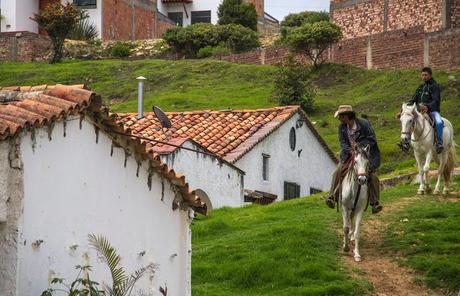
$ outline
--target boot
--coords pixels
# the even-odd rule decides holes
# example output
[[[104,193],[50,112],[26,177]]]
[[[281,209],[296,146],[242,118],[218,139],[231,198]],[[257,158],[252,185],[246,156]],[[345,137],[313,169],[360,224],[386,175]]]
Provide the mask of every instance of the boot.
[[[438,154],[442,153],[443,149],[443,145],[439,143],[437,143],[436,146],[436,150],[437,154]]]
[[[370,206],[372,206],[372,214],[376,214],[380,212],[381,210],[382,212],[383,206],[378,202],[376,203]]]
[[[335,200],[333,195],[330,195],[330,197],[329,195],[325,201],[328,207],[332,209],[336,208],[335,207]]]

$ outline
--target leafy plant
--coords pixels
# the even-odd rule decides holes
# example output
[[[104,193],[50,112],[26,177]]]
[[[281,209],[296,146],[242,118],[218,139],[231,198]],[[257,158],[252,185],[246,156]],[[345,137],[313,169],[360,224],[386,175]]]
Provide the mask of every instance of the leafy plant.
[[[218,24],[222,25],[231,24],[238,24],[251,29],[252,30],[257,31],[257,22],[258,18],[256,10],[254,5],[250,3],[245,3],[241,0],[225,0],[218,6]]]
[[[286,16],[284,20],[280,23],[280,32],[283,40],[287,37],[288,32],[294,28],[296,28],[308,23],[314,23],[322,21],[329,21],[330,18],[328,13],[326,12],[305,11],[298,13],[292,13]]]
[[[324,53],[327,48],[341,39],[342,35],[340,27],[332,23],[324,21],[313,23],[308,23],[301,26],[302,27],[295,28],[289,31],[287,37],[287,42],[293,51],[299,53],[304,54],[310,58],[316,68],[324,62],[325,58]]]
[[[56,292],[63,293],[69,296],[127,296],[131,295],[134,286],[139,279],[149,272],[154,273],[156,266],[152,263],[135,271],[134,273],[128,276],[125,271],[120,265],[121,259],[115,249],[106,238],[100,235],[90,234],[88,237],[89,243],[102,257],[109,269],[112,279],[112,286],[103,285],[102,289],[99,288],[100,283],[90,280],[89,273],[92,271],[91,266],[75,266],[79,271],[75,280],[69,284],[65,284],[64,279],[60,278],[53,278],[51,282],[52,285],[60,284],[61,288],[50,288],[42,292],[41,296],[53,296]]]
[[[53,53],[49,63],[54,63],[58,62],[62,59],[64,42],[65,40],[80,21],[87,18],[88,14],[83,10],[79,10],[70,3],[63,5],[59,2],[48,5],[46,8],[34,14],[34,16],[30,18],[37,23],[39,27],[45,31],[51,40]]]
[[[98,32],[96,26],[91,22],[87,19],[83,19],[79,21],[75,27],[70,33],[68,37],[69,39],[78,40],[92,41],[96,39],[98,36]]]
[[[129,56],[131,51],[130,47],[126,44],[121,42],[118,42],[113,46],[111,50],[111,54],[113,57],[117,57],[119,58],[124,57],[128,57]]]
[[[281,105],[300,105],[303,110],[307,113],[314,112],[315,90],[309,79],[310,72],[307,66],[303,63],[298,61],[291,55],[286,61],[277,65],[277,69],[274,81],[275,85],[275,89],[273,93],[273,99],[277,101]]]
[[[207,46],[202,48],[198,51],[197,56],[198,58],[217,57],[222,58],[222,57],[231,53],[231,50],[225,46],[226,45],[222,43],[217,46]]]

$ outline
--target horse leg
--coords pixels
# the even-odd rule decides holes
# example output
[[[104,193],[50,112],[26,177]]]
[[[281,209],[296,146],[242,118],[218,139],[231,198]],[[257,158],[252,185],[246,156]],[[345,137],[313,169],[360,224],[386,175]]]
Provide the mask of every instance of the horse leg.
[[[423,171],[422,162],[421,156],[415,152],[414,153],[419,171],[420,184],[417,194],[422,195],[425,193],[424,182],[424,175]]]
[[[426,157],[425,162],[423,169],[424,179],[425,190],[427,193],[431,193],[431,190],[429,182],[429,175],[428,177],[431,162],[432,160],[432,151],[428,152]]]
[[[349,210],[343,205],[342,204],[342,208],[343,226],[344,237],[343,244],[343,251],[345,252],[349,252],[350,248],[349,247],[349,235],[350,227]]]
[[[356,262],[360,262],[362,260],[361,256],[359,252],[359,245],[360,231],[360,227],[363,211],[363,210],[361,207],[358,213],[356,213],[354,223],[354,234],[353,232],[354,240],[354,259]]]
[[[442,165],[442,171],[440,168],[439,173],[439,177],[440,179],[442,175],[444,179],[444,183],[443,194],[449,194],[449,188],[451,175],[450,173],[446,173],[445,170],[449,168],[449,163],[448,165],[449,159],[449,153],[451,153],[451,152],[447,150],[443,153],[442,157],[443,156],[440,162]]]
[[[434,194],[440,194],[440,190],[441,180],[443,173],[445,165],[445,158],[443,154],[441,157],[440,155],[440,163],[438,168],[438,172],[437,181],[435,187]]]

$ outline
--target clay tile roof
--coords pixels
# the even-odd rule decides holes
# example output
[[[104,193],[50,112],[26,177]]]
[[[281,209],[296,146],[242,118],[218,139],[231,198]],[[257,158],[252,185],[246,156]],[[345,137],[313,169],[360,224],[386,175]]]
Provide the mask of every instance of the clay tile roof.
[[[287,106],[256,110],[235,110],[213,111],[208,110],[188,112],[167,112],[166,114],[173,124],[172,133],[165,136],[166,130],[162,130],[158,121],[152,112],[146,113],[141,120],[136,120],[136,113],[119,113],[117,121],[132,130],[134,135],[153,140],[150,145],[154,146],[158,145],[154,140],[175,141],[179,138],[190,138],[211,152],[222,158],[230,163],[234,163],[289,119],[296,114],[300,114],[312,132],[333,160],[337,162],[335,155],[320,136],[312,124],[298,106]],[[161,145],[156,150],[166,149],[162,152],[168,153],[167,148]]]
[[[83,114],[97,118],[107,133],[118,132],[122,134],[130,146],[134,147],[136,152],[141,154],[144,159],[149,159],[152,166],[159,174],[168,179],[177,186],[186,202],[191,205],[199,212],[206,214],[206,207],[190,188],[183,175],[174,171],[160,160],[159,155],[155,152],[151,143],[126,135],[131,132],[130,128],[117,120],[117,116],[109,113],[107,108],[102,106],[101,98],[91,91],[86,89],[84,85],[53,85],[0,87],[0,140],[14,137],[22,130],[32,127],[38,128],[56,122],[64,120],[69,115]]]

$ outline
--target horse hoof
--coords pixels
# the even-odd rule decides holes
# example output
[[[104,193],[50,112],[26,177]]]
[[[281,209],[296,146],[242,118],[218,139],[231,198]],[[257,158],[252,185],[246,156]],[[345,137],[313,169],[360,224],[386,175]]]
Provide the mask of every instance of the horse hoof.
[[[418,190],[417,193],[419,195],[424,195],[425,193],[425,191],[423,190]]]
[[[350,251],[350,247],[348,246],[344,246],[343,248],[343,252],[349,252]]]
[[[355,256],[354,258],[355,262],[361,262],[362,260],[361,256]]]
[[[437,189],[433,191],[433,194],[437,195],[441,193],[440,190]]]
[[[430,194],[433,192],[433,189],[431,188],[427,188],[426,191],[429,195]]]
[[[444,195],[448,195],[449,194],[449,190],[448,189],[444,189],[443,192]]]

